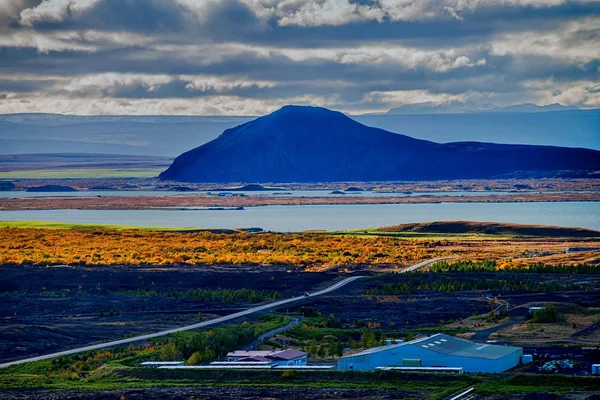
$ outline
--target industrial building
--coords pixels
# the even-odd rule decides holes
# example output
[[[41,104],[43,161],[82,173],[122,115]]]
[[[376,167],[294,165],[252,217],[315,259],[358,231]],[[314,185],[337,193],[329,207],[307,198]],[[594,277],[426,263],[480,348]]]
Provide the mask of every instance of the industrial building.
[[[227,354],[227,359],[229,363],[257,363],[265,362],[273,366],[293,366],[306,365],[307,363],[308,353],[292,349],[287,349],[285,350],[266,351],[254,350],[238,350]]]
[[[430,337],[426,337],[410,341],[373,348],[354,354],[343,357],[338,360],[338,370],[374,370],[381,367],[423,367],[462,368],[464,372],[499,373],[519,365],[523,351],[521,347],[504,346],[488,344],[479,344],[466,340],[442,334],[437,334]]]

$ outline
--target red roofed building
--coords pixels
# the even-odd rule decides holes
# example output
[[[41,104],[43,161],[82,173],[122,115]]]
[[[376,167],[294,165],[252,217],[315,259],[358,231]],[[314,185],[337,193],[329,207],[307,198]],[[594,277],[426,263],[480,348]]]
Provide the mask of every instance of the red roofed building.
[[[292,349],[287,349],[285,350],[270,351],[250,350],[238,350],[227,354],[227,360],[231,362],[238,362],[242,363],[247,362],[263,362],[268,361],[275,365],[289,366],[294,365],[306,365],[307,361],[308,353]]]

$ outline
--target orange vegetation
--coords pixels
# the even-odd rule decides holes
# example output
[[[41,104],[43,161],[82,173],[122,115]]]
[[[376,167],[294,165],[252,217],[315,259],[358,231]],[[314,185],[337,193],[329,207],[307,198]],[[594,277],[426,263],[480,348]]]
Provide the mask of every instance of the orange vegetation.
[[[279,265],[285,264],[312,267],[322,267],[342,265],[408,263],[441,255],[442,251],[436,249],[426,242],[402,241],[393,238],[377,237],[368,238],[350,237],[336,237],[319,233],[285,234],[217,234],[202,232],[187,233],[181,232],[156,232],[129,230],[85,229],[59,229],[2,228],[0,232],[0,264],[20,264],[55,265],[60,264],[115,265],[229,264]]]
[[[443,256],[467,260],[497,260],[500,268],[505,269],[520,264],[544,263],[549,264],[596,263],[600,262],[600,251],[564,254],[564,250],[569,247],[583,246],[600,247],[600,240],[552,239],[467,240],[459,238],[444,240],[405,239],[381,236],[336,236],[318,232],[286,234],[267,233],[263,234],[218,234],[206,232],[168,232],[129,230],[115,230],[94,228],[76,229],[0,228],[0,264],[27,265],[203,265],[277,265],[289,267],[297,266],[307,271],[321,271],[333,268],[350,269],[354,266],[365,267],[371,265],[379,268],[402,266],[431,258]]]

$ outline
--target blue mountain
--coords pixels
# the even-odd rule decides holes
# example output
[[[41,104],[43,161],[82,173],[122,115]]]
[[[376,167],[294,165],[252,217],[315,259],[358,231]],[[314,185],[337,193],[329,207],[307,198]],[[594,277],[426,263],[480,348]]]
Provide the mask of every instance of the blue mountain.
[[[585,149],[544,146],[500,144],[471,142],[438,143],[414,138],[363,125],[341,113],[318,107],[286,106],[278,111],[224,131],[219,137],[176,158],[171,166],[160,175],[160,179],[193,182],[302,182],[423,180],[494,178],[516,176],[549,176],[555,174],[576,174],[600,170],[600,151]]]

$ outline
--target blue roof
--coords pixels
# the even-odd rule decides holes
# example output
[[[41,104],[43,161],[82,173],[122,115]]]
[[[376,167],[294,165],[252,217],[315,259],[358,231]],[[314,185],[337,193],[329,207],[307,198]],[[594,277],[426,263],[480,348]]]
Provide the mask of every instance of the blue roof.
[[[348,358],[376,353],[405,346],[417,346],[427,350],[443,354],[456,356],[489,359],[499,359],[522,349],[518,347],[494,345],[488,344],[480,344],[466,340],[443,334],[437,334],[430,337],[426,337],[407,342],[391,345],[382,346],[368,349],[361,352],[346,356],[341,358]]]

